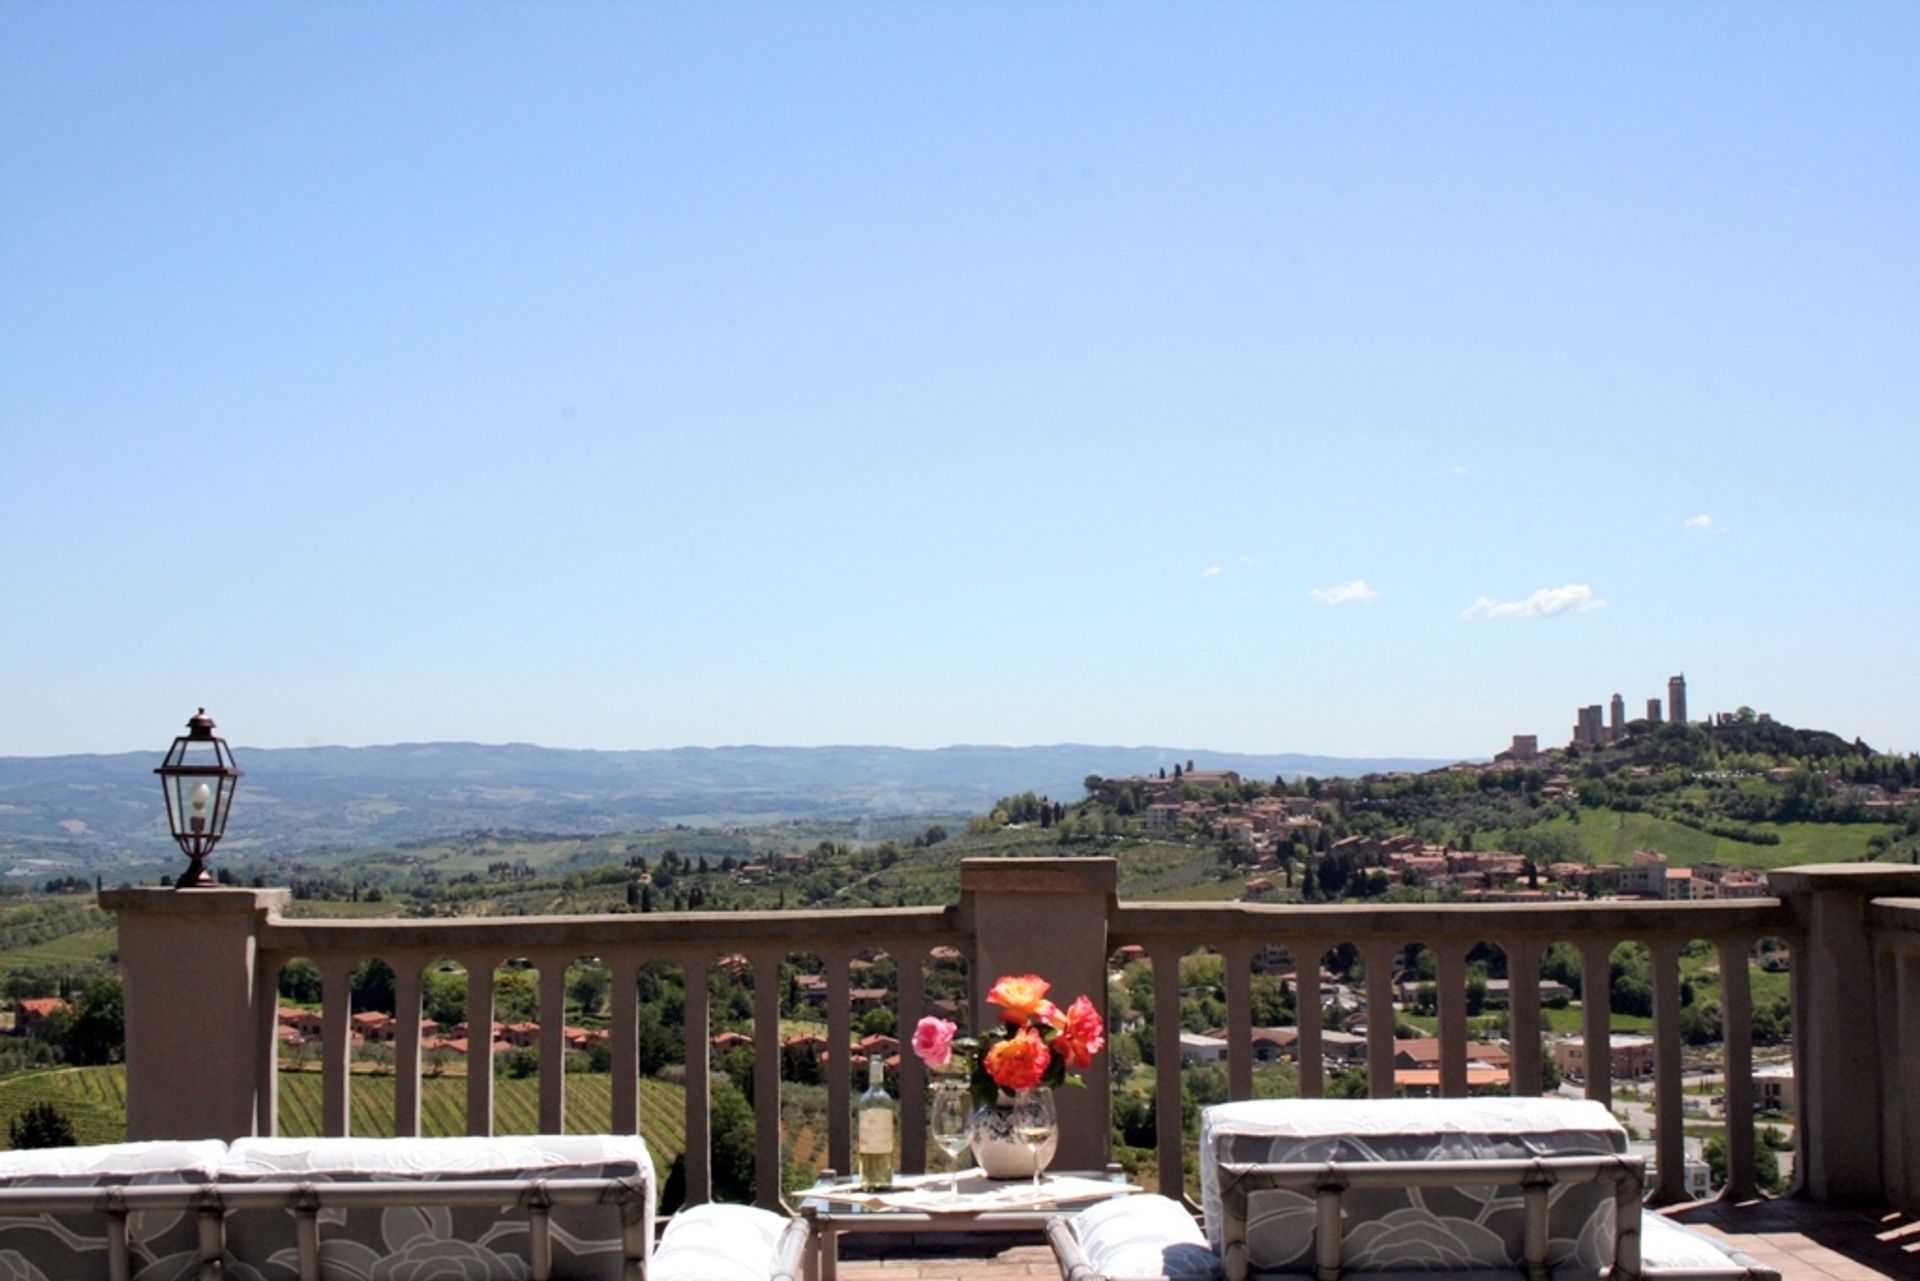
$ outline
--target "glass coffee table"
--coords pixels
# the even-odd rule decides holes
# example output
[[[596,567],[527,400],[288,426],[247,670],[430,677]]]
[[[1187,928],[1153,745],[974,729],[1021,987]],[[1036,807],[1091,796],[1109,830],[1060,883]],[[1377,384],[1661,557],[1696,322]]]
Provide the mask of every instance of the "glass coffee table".
[[[808,1281],[837,1281],[840,1236],[860,1234],[1041,1234],[1049,1218],[1072,1213],[1100,1201],[1141,1192],[1141,1187],[1126,1182],[1117,1165],[1104,1172],[1050,1172],[1043,1174],[1037,1197],[1028,1179],[992,1180],[976,1170],[961,1173],[957,1193],[949,1193],[947,1173],[899,1176],[888,1193],[864,1193],[853,1179],[834,1179],[828,1170],[817,1183],[800,1193],[800,1212],[813,1229],[808,1262]]]

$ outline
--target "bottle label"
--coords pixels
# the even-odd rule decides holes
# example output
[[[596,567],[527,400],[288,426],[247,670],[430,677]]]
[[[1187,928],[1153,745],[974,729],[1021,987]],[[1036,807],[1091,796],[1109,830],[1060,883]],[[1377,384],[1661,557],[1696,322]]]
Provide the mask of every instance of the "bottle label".
[[[862,1152],[891,1152],[893,1145],[893,1118],[890,1109],[876,1108],[863,1111],[859,1118],[858,1150]]]

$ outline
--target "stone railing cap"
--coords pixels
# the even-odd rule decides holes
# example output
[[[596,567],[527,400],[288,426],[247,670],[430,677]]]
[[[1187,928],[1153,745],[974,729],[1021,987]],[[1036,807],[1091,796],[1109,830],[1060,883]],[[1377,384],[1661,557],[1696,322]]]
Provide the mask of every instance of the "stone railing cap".
[[[1017,892],[1115,895],[1118,884],[1117,861],[1111,857],[1065,859],[1043,858],[970,858],[961,860],[961,892]]]
[[[97,897],[103,909],[123,914],[132,913],[195,916],[239,915],[281,910],[292,902],[292,891],[286,888],[249,888],[221,886],[180,890],[170,888],[148,887],[102,890]]]
[[[1920,895],[1920,867],[1869,863],[1805,865],[1774,870],[1769,873],[1769,888],[1780,894],[1839,892],[1875,897]]]

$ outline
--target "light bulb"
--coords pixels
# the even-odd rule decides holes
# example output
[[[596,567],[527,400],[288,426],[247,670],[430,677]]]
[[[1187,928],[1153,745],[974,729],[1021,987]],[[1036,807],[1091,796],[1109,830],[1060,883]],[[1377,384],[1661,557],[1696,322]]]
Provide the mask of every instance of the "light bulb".
[[[190,829],[196,833],[204,832],[206,825],[206,810],[211,798],[211,790],[207,784],[203,782],[195,785],[190,794],[190,800],[192,811],[190,818]]]

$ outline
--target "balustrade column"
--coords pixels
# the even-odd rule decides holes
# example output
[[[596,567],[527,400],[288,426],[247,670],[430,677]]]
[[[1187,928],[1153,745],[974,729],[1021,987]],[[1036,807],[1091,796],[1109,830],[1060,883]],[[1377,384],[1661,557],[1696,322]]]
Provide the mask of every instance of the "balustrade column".
[[[539,958],[539,1079],[538,1090],[540,1131],[547,1134],[564,1134],[565,1090],[565,1003],[567,964],[562,956],[549,954]]]
[[[1324,1097],[1325,1075],[1320,974],[1321,962],[1329,945],[1317,940],[1299,942],[1294,948],[1297,1039],[1296,1045],[1300,1098],[1317,1099]]]
[[[1582,980],[1583,1050],[1586,1073],[1585,1092],[1587,1098],[1611,1108],[1610,1000],[1611,996],[1610,958],[1613,944],[1605,939],[1584,939],[1579,944]]]
[[[1749,1200],[1756,1196],[1753,1119],[1754,1103],[1751,1000],[1749,963],[1752,941],[1745,937],[1718,942],[1718,953],[1721,975],[1724,1087],[1728,1181],[1721,1195],[1727,1200]]]
[[[1450,1098],[1465,1097],[1468,1093],[1467,1017],[1466,1008],[1466,944],[1448,942],[1435,945],[1440,1065],[1440,1095]]]
[[[756,1203],[769,1210],[782,1209],[780,1122],[780,1002],[782,993],[779,976],[782,958],[778,953],[756,951],[750,958],[753,969],[754,1086]]]
[[[1896,1059],[1900,1044],[1899,969],[1900,953],[1890,940],[1881,935],[1874,941],[1874,958],[1876,969],[1876,990],[1884,995],[1876,1010],[1879,1043],[1893,1052],[1881,1055],[1881,1095],[1883,1102],[1880,1120],[1885,1203],[1898,1206],[1904,1202],[1907,1190],[1905,1133],[1902,1113],[1904,1077],[1911,1074],[1910,1066]]]
[[[1235,944],[1226,948],[1223,953],[1226,981],[1228,1045],[1228,1093],[1231,1100],[1251,1099],[1253,1093],[1253,1057],[1251,1041],[1252,1017],[1251,1000],[1253,947],[1249,944]]]
[[[828,1060],[826,1066],[828,1088],[829,1165],[846,1175],[854,1172],[851,1136],[852,1081],[853,1077],[850,995],[850,959],[845,953],[833,953],[826,958]]]
[[[1364,955],[1367,972],[1367,1052],[1369,1097],[1377,1099],[1395,1097],[1395,1010],[1393,1000],[1393,962],[1399,947],[1393,942],[1375,942],[1366,947]]]
[[[261,1032],[274,1019],[277,991],[274,972],[260,960],[260,930],[292,897],[286,889],[258,890],[221,887],[183,891],[144,888],[103,891],[100,905],[118,915],[121,968],[124,977],[128,1138],[134,1140],[217,1138],[231,1140],[266,1132],[262,1116],[271,1116],[271,1084],[277,1041]]]
[[[1183,948],[1174,942],[1160,942],[1150,950],[1154,982],[1155,1092],[1156,1142],[1161,1194],[1177,1200],[1184,1195],[1184,1139],[1182,1127],[1180,1078],[1182,1069],[1179,964]]]
[[[926,1009],[925,986],[925,952],[917,949],[895,964],[900,986],[898,994],[899,1017],[897,1029],[902,1048],[900,1059],[902,1066],[898,1081],[901,1110],[901,1164],[905,1172],[925,1172],[927,1164],[927,1077],[923,1070],[905,1070],[908,1063],[919,1065],[911,1050],[911,1037]]]
[[[1663,938],[1648,943],[1652,974],[1656,1065],[1655,1105],[1657,1181],[1651,1199],[1656,1205],[1674,1204],[1688,1200],[1685,1176],[1682,1045],[1679,1023],[1680,1004],[1679,979],[1680,942]]]
[[[1911,1069],[1920,1059],[1920,937],[1909,937],[1894,948],[1897,1042],[1895,1046],[1899,1064],[1905,1066],[1889,1105],[1897,1109],[1902,1137],[1902,1198],[1898,1205],[1910,1216],[1920,1216],[1920,1073]]]
[[[490,1136],[493,1132],[494,1098],[492,1025],[494,1017],[493,957],[463,957],[467,978],[467,1054],[466,1121],[468,1136]]]
[[[686,1093],[685,1140],[686,1206],[696,1206],[712,1200],[710,1100],[710,1002],[709,958],[701,956],[684,961],[682,969],[684,990],[683,1033],[684,1079]]]
[[[629,1135],[641,1133],[638,1042],[638,965],[630,955],[614,955],[607,958],[612,975],[610,1014],[611,1128],[615,1134]]]
[[[395,976],[395,1037],[394,1044],[395,1100],[395,1137],[417,1137],[420,1133],[422,984],[422,963],[405,957],[391,963]]]
[[[330,957],[321,961],[323,1003],[321,1048],[322,1070],[322,1133],[328,1136],[344,1136],[349,1133],[351,1042],[351,974],[354,963],[348,958]]]
[[[280,1052],[277,977],[281,961],[269,956],[261,962],[259,981],[262,998],[255,1002],[255,1075],[253,1084],[254,1112],[253,1135],[272,1136],[277,1133],[278,1073]],[[133,1137],[130,1123],[129,1138]]]
[[[1800,1189],[1815,1201],[1842,1204],[1878,1204],[1884,1195],[1881,1111],[1893,1101],[1883,1098],[1877,1004],[1895,995],[1879,990],[1866,916],[1867,902],[1874,897],[1920,896],[1920,868],[1867,864],[1834,864],[1778,870],[1771,875],[1772,887],[1786,900],[1803,934],[1794,950],[1794,1060],[1799,1112],[1795,1157]]]
[[[1543,947],[1538,940],[1524,939],[1504,942],[1508,985],[1507,1005],[1510,1054],[1510,1093],[1517,1097],[1538,1097],[1542,1092],[1543,1075],[1541,1026],[1540,969]]]

